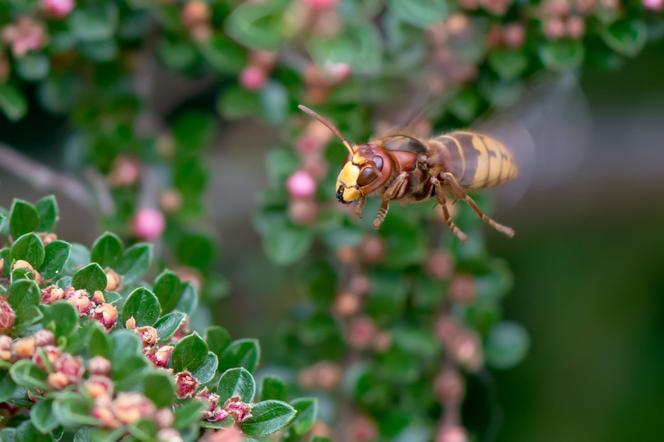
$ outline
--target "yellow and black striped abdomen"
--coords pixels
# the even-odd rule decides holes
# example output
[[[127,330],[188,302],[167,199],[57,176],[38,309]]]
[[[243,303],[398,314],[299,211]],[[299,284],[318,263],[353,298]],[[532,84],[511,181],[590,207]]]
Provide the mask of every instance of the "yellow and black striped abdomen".
[[[440,151],[445,168],[455,176],[462,187],[469,189],[477,189],[496,186],[504,183],[518,176],[518,167],[511,152],[499,141],[490,136],[468,131],[455,131],[430,139],[428,143],[431,149]]]

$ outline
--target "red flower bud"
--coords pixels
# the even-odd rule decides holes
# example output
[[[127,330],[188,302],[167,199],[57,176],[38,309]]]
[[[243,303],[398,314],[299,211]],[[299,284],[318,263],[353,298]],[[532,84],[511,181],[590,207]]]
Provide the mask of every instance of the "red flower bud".
[[[169,408],[163,408],[156,411],[154,418],[155,422],[159,428],[170,428],[173,424],[175,419],[174,414]]]
[[[225,402],[223,409],[234,419],[236,423],[240,423],[251,417],[252,405],[248,403],[242,402],[238,396],[234,396],[229,399]]]
[[[64,299],[65,295],[65,291],[57,286],[53,285],[41,290],[41,302],[45,304],[51,304],[60,300]]]
[[[115,325],[117,321],[118,315],[117,309],[113,305],[106,303],[97,306],[92,313],[92,318],[100,323],[107,330],[111,330]]]
[[[359,317],[351,320],[347,333],[347,340],[350,346],[356,349],[363,349],[370,345],[376,334],[376,328],[374,322],[370,318],[364,317]]]
[[[90,373],[94,375],[108,375],[111,370],[111,364],[109,360],[101,356],[96,356],[90,359],[88,368]]]
[[[425,267],[427,273],[432,279],[444,280],[450,277],[453,270],[453,263],[452,258],[449,253],[438,250],[430,253],[426,260]]]
[[[142,419],[152,418],[155,412],[154,406],[143,394],[134,392],[124,392],[119,394],[113,403],[113,412],[118,420],[124,424],[132,424]]]
[[[116,428],[121,426],[122,424],[117,418],[114,412],[113,403],[109,397],[101,397],[95,401],[94,409],[91,412],[91,416],[99,421],[101,426],[107,428]]]
[[[78,311],[81,316],[85,316],[89,315],[93,308],[93,304],[86,290],[76,290],[67,300],[67,302],[74,306]]]
[[[456,275],[453,279],[450,285],[449,292],[451,300],[460,304],[470,304],[475,298],[477,291],[477,285],[475,281],[471,276],[465,275]]]
[[[371,235],[365,237],[362,242],[360,246],[360,250],[363,260],[369,263],[378,263],[384,258],[385,248],[383,240],[379,236]]]
[[[14,311],[11,306],[4,297],[0,297],[0,332],[8,332],[13,326],[15,322],[16,316]]]
[[[43,347],[42,346],[41,351],[36,351],[33,357],[33,362],[37,365],[44,370],[47,370],[49,365],[52,369],[55,363],[61,355],[61,351],[56,346],[48,345]],[[48,366],[42,358],[41,355],[42,351],[48,361]]]
[[[51,345],[54,343],[55,339],[53,332],[44,329],[37,332],[32,336],[34,336],[36,345],[40,347],[43,346]]]
[[[375,440],[378,434],[375,423],[371,419],[361,416],[357,416],[351,423],[349,429],[349,436],[348,440],[359,442],[369,442]]]
[[[183,399],[192,397],[196,390],[198,386],[198,381],[193,376],[190,372],[185,370],[185,371],[177,373],[175,376],[176,386],[176,390],[178,398]]]
[[[438,433],[436,437],[436,442],[467,442],[467,436],[465,430],[461,427],[457,425],[443,425]]]
[[[67,376],[71,383],[76,383],[82,376],[84,369],[81,358],[67,353],[62,353],[54,363],[54,370]]]
[[[114,388],[113,383],[109,377],[97,375],[94,375],[84,382],[84,387],[87,392],[93,399],[97,399],[104,396],[108,397],[112,397]]]
[[[175,347],[171,345],[165,345],[160,347],[155,351],[148,355],[148,359],[156,366],[164,369],[167,365],[171,355]]]
[[[104,295],[102,291],[97,290],[93,293],[92,300],[94,304],[99,305],[103,304],[105,303],[105,299]]]
[[[436,377],[434,383],[434,390],[441,402],[451,401],[457,403],[458,403],[462,400],[464,393],[464,380],[457,370],[451,367],[445,367]]]
[[[142,340],[143,348],[147,348],[152,346],[156,344],[158,340],[158,335],[157,331],[154,327],[150,326],[142,326],[144,327],[139,327],[134,330]]]
[[[0,335],[0,360],[6,361],[10,361],[12,358],[12,338],[7,335]]]

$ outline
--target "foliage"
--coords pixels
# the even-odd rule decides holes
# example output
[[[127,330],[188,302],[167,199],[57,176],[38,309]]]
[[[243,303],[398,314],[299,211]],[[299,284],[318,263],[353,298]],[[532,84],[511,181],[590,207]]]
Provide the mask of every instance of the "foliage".
[[[177,340],[171,363],[207,382],[225,380],[216,393],[247,398],[256,389],[250,374],[256,367],[261,351],[254,340],[230,340],[227,331],[215,326],[202,335],[179,336],[179,330],[196,308],[196,287],[209,302],[225,293],[225,284],[214,268],[217,245],[199,221],[205,215],[204,194],[210,175],[205,162],[206,149],[220,132],[216,119],[234,120],[253,115],[282,128],[284,142],[265,158],[271,186],[261,194],[255,225],[263,238],[264,253],[276,264],[295,267],[305,299],[286,328],[281,363],[297,375],[298,384],[334,404],[326,419],[344,429],[347,440],[397,439],[406,440],[466,440],[461,413],[466,379],[487,379],[486,367],[506,368],[518,363],[527,351],[528,336],[519,325],[502,320],[500,302],[512,286],[508,269],[485,249],[480,222],[464,207],[458,206],[457,222],[471,237],[465,245],[441,231],[437,214],[426,205],[392,209],[379,233],[332,204],[334,178],[345,152],[323,127],[300,116],[295,106],[303,101],[330,117],[350,140],[363,141],[380,130],[379,117],[394,110],[417,110],[428,97],[441,97],[412,130],[420,135],[470,124],[489,108],[505,108],[517,100],[527,80],[542,73],[576,70],[584,66],[619,67],[625,58],[635,56],[662,25],[662,1],[554,0],[515,2],[508,0],[411,1],[391,0],[166,1],[18,0],[1,3],[0,108],[9,120],[20,121],[35,100],[44,109],[66,115],[75,129],[66,146],[70,169],[81,180],[109,230],[90,249],[32,233],[51,231],[57,214],[52,198],[33,205],[18,200],[0,219],[13,240],[2,252],[8,284],[2,289],[16,314],[13,333],[27,333],[40,324],[54,332],[62,349],[81,349],[84,343],[71,343],[74,331],[90,325],[90,317],[72,319],[71,309],[58,303],[43,307],[31,267],[45,280],[93,293],[121,278],[124,288],[103,293],[121,321],[156,329],[160,346]],[[242,429],[262,438],[269,422],[281,423],[298,411],[285,437],[295,439],[311,431],[316,404],[305,399],[274,407],[272,401],[286,399],[285,384],[273,377],[263,378],[261,405]],[[84,399],[52,394],[33,408],[32,424],[15,421],[21,432],[62,432],[47,425],[51,411],[65,429],[90,424],[75,412],[89,405]],[[157,83],[164,71],[178,74],[178,80],[213,100],[193,96],[161,108],[154,97],[164,94]],[[88,330],[96,353],[112,360],[118,346],[136,346],[134,335],[115,330],[109,338],[99,327]],[[22,362],[2,384],[13,400],[15,375],[32,394],[47,386],[43,370]],[[152,257],[152,248],[141,243],[125,248],[127,238],[166,244],[158,258],[176,269],[160,273],[151,288],[138,284]],[[191,439],[200,405],[191,401],[178,405],[174,426]],[[166,376],[147,376],[143,390],[155,405],[168,403]],[[141,420],[130,432],[135,439],[150,435],[154,426]],[[132,369],[148,367],[138,350],[123,359]],[[113,381],[127,389],[133,378],[119,368]],[[486,426],[469,423],[471,432],[481,434]],[[77,172],[90,165],[92,172],[84,178]],[[327,434],[318,427],[313,432],[318,438]]]
[[[16,199],[9,211],[4,210],[0,229],[8,241],[6,247],[0,250],[0,399],[2,405],[1,440],[169,441],[258,436],[281,434],[284,440],[301,440],[303,423],[315,419],[315,401],[301,397],[288,403],[286,393],[278,400],[258,396],[254,373],[258,365],[259,345],[256,340],[231,340],[227,332],[219,326],[210,328],[205,332],[206,339],[188,328],[189,315],[179,307],[185,290],[173,290],[183,284],[173,273],[164,270],[152,287],[141,281],[151,267],[151,248],[140,243],[126,249],[113,233],[106,232],[95,242],[91,252],[79,244],[79,254],[71,254],[72,245],[52,234],[58,215],[57,202],[50,196],[35,204]],[[127,268],[123,263],[131,249],[141,251],[130,254],[133,265]],[[171,279],[168,289],[163,287],[165,277]],[[47,201],[50,210],[39,210]],[[55,243],[58,250],[49,254]]]

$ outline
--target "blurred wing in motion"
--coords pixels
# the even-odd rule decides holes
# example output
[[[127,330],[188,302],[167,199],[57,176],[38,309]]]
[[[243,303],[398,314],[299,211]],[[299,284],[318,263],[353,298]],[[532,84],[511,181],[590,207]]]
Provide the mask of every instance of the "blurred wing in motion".
[[[578,171],[587,152],[591,126],[587,104],[574,74],[569,73],[560,75],[534,79],[522,94],[521,98],[516,104],[505,110],[498,111],[490,117],[478,120],[473,127],[480,132],[493,136],[504,143],[513,153],[520,171],[519,176],[513,181],[496,188],[495,192],[498,202],[507,206],[513,206],[530,187],[554,187],[559,185]]]

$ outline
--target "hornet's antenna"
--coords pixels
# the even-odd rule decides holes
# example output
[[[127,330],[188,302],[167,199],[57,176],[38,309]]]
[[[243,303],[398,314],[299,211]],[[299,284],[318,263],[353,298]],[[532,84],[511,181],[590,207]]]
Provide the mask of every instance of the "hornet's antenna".
[[[341,140],[344,145],[351,155],[353,155],[354,151],[350,143],[346,140],[338,129],[326,118],[309,108],[301,104],[297,107],[311,117],[317,120],[323,124],[334,134]]]

